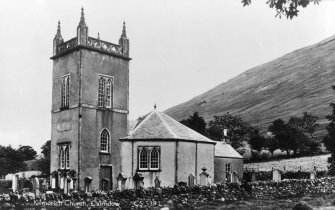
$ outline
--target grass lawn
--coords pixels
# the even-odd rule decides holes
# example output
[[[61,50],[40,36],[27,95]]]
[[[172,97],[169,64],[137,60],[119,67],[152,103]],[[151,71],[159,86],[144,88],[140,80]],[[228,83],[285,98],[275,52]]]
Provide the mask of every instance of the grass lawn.
[[[326,210],[335,209],[335,205],[331,205],[335,199],[335,194],[328,195],[317,195],[319,196],[312,195],[308,195],[298,198],[287,199],[271,200],[261,200],[253,199],[249,200],[239,201],[228,203],[216,203],[200,206],[195,209],[203,210],[216,209],[214,210],[225,209],[245,209],[260,210],[281,209],[285,209],[290,210],[300,201],[304,201],[308,203],[313,209],[320,209],[318,210],[324,209]]]
[[[298,171],[301,166],[302,171],[312,171],[315,165],[317,170],[328,170],[327,166],[328,166],[327,160],[330,155],[331,154],[325,154],[327,155],[322,155],[306,157],[295,158],[289,159],[285,159],[267,162],[251,163],[244,164],[244,168],[247,167],[251,169],[251,168],[258,169],[258,167],[260,171],[268,171],[272,170],[272,167],[277,168],[278,168],[283,171],[284,165],[286,170],[297,171]]]

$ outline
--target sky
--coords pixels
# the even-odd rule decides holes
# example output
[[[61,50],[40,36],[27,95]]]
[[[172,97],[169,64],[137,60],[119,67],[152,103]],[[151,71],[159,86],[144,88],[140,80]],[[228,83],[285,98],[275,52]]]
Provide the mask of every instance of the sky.
[[[0,10],[0,73],[0,145],[11,145],[16,148],[20,145],[29,145],[39,152],[41,147],[51,136],[51,102],[52,60],[48,59],[52,56],[52,41],[56,33],[58,19],[61,21],[62,35],[65,41],[76,36],[76,30],[80,17],[81,7],[84,7],[86,22],[89,28],[89,36],[94,37],[99,33],[102,40],[117,43],[122,31],[122,22],[126,21],[127,35],[130,40],[130,55],[132,59],[130,63],[130,119],[136,119],[152,110],[156,102],[158,110],[163,111],[170,107],[186,101],[230,79],[251,68],[279,57],[289,52],[315,43],[335,34],[335,1],[324,0],[317,6],[311,5],[301,10],[298,17],[292,20],[275,18],[275,10],[268,8],[265,0],[253,0],[251,6],[243,7],[240,0],[122,0],[70,0],[2,0]]]

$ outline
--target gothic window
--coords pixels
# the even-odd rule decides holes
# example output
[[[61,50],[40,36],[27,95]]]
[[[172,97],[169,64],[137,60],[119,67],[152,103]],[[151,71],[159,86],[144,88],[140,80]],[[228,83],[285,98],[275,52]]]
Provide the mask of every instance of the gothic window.
[[[99,77],[98,88],[98,106],[101,107],[111,108],[113,103],[113,78],[106,76],[101,76]]]
[[[138,166],[139,170],[159,170],[160,164],[160,148],[158,147],[139,147],[138,160]]]
[[[103,107],[104,105],[104,91],[105,81],[102,77],[99,79],[98,96],[98,105],[99,107]]]
[[[103,152],[109,152],[109,146],[110,136],[107,130],[105,129],[101,132],[100,143],[100,151]]]
[[[70,160],[69,151],[70,147],[69,144],[62,144],[64,145],[59,145],[60,149],[59,158],[60,156],[60,169],[69,169],[70,167]]]
[[[159,169],[159,154],[157,149],[155,148],[151,151],[150,156],[150,169]]]
[[[108,79],[106,87],[106,106],[107,108],[111,108],[111,104],[112,100],[111,101],[112,91],[112,80],[110,79]]]
[[[70,84],[70,80],[69,76],[63,76],[61,81],[62,85],[61,92],[61,100],[62,98],[61,103],[62,101],[61,106],[63,108],[68,108],[69,106],[69,94]]]

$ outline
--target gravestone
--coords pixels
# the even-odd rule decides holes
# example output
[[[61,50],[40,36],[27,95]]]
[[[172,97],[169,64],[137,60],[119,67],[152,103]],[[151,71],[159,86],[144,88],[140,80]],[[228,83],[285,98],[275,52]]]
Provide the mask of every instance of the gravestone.
[[[13,174],[12,181],[12,188],[13,192],[17,191],[18,189],[19,175],[15,174]]]
[[[155,188],[159,188],[161,184],[161,181],[159,177],[157,176],[154,181],[155,183]]]
[[[194,180],[195,182],[195,178],[193,174],[190,174],[188,178],[188,185],[190,186],[194,186],[195,184]]]
[[[52,177],[51,180],[51,187],[52,189],[56,189],[56,177]]]
[[[310,174],[310,179],[313,180],[316,178],[316,172],[315,171],[311,171]]]
[[[232,174],[230,172],[226,172],[226,183],[231,183],[232,181]]]
[[[205,167],[201,169],[204,171],[200,174],[200,185],[203,186],[208,184],[208,180],[209,174],[205,171],[207,170]]]
[[[65,178],[63,177],[61,177],[60,180],[60,189],[64,189],[65,182]]]
[[[40,189],[39,180],[36,176],[35,179],[34,177],[32,181],[33,187],[33,192],[35,195],[39,195],[40,193]]]
[[[73,179],[70,179],[69,188],[69,190],[73,190],[74,188],[74,183]]]
[[[123,190],[125,189],[125,185],[127,178],[123,173],[120,173],[116,179],[117,179],[117,189],[119,190]]]
[[[251,182],[256,182],[257,181],[256,176],[256,172],[254,171],[252,171],[251,178]]]
[[[279,169],[274,169],[273,172],[273,179],[272,180],[276,182],[281,182],[281,173]]]

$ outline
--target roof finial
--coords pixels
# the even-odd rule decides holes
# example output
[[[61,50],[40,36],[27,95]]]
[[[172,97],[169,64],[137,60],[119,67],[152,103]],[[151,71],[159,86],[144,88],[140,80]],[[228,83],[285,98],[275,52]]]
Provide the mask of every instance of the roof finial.
[[[154,108],[155,110],[157,107],[156,103],[155,101]]]
[[[97,39],[100,40],[100,36],[98,31],[98,35]]]
[[[84,14],[84,9],[82,6],[81,11],[81,17],[80,21],[79,26],[86,26]]]
[[[126,35],[126,31],[125,20],[123,23],[123,28],[121,37],[122,37],[126,38],[127,36]]]

